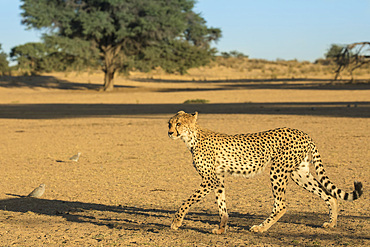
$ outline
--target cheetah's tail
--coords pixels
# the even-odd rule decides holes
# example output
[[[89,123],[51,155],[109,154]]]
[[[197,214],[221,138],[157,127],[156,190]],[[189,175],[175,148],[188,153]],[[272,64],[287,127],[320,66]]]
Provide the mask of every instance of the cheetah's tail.
[[[313,143],[311,143],[311,147],[312,159],[316,172],[317,176],[318,174],[319,181],[326,191],[330,194],[336,198],[340,197],[340,199],[348,201],[352,201],[357,199],[362,195],[363,191],[363,187],[361,182],[354,181],[354,189],[353,191],[349,193],[342,190],[336,187],[329,179],[326,175],[326,173],[322,164],[321,158],[316,147]]]

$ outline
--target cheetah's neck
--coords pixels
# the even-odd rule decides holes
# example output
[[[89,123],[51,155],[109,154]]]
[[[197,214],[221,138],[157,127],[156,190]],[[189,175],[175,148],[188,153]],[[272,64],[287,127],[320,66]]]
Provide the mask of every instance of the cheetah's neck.
[[[187,135],[182,137],[182,138],[186,145],[191,152],[198,143],[200,141],[206,137],[207,135],[208,134],[212,132],[212,131],[205,129],[200,128],[197,124],[194,129],[189,129]]]

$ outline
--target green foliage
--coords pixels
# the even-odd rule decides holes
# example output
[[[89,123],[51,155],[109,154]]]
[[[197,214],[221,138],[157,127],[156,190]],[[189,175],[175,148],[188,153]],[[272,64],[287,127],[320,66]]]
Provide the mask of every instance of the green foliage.
[[[7,55],[4,51],[3,53],[1,45],[0,43],[0,73],[1,75],[5,75],[5,74],[9,73],[9,65],[7,59]]]
[[[341,53],[345,46],[344,45],[332,44],[330,48],[328,50],[326,54],[325,52],[325,58],[328,59],[334,59],[338,58],[338,55],[339,57]]]
[[[81,70],[87,68],[94,68],[98,67],[99,63],[99,54],[98,50],[87,41],[77,38],[72,39],[63,37],[58,37],[50,35],[44,35],[43,39],[46,47],[48,48],[49,53],[46,59],[48,66],[44,66],[45,71],[51,71],[49,70],[59,71],[74,70],[72,71]]]
[[[41,70],[43,58],[48,54],[46,46],[42,43],[38,43],[33,42],[29,43],[28,43],[14,47],[11,49],[10,56],[13,60],[18,62],[18,68],[24,71],[30,72],[33,74]]]
[[[12,48],[10,55],[11,58],[18,63],[17,67],[25,73],[36,74],[42,72],[44,72],[74,70],[80,70],[87,67],[92,67],[96,66],[98,57],[97,52],[90,48],[90,43],[79,39],[76,40],[72,39],[67,39],[59,38],[56,42],[54,36],[50,36],[44,35],[44,43],[36,43],[32,42],[17,46]]]
[[[45,39],[53,39],[54,47],[58,51],[72,56],[79,66],[91,65],[90,61],[99,56],[98,61],[92,63],[100,65],[105,74],[105,88],[109,87],[116,72],[129,72],[133,67],[147,69],[159,66],[169,72],[176,72],[185,73],[188,68],[201,65],[209,61],[214,52],[210,47],[210,42],[219,39],[222,32],[216,28],[208,28],[205,21],[200,15],[193,12],[194,0],[66,0],[22,0],[23,4],[22,23],[32,28],[48,31]]]
[[[207,49],[203,47],[194,46],[185,41],[181,40],[175,40],[168,43],[161,43],[155,46],[148,47],[139,53],[134,63],[135,67],[143,71],[148,71],[158,66],[165,70],[165,71],[169,73],[173,73],[177,72],[184,75],[189,68],[197,67],[205,65],[210,61],[209,58],[214,55],[216,51],[213,49]]]
[[[218,40],[221,36],[221,30],[217,28],[209,28],[206,26],[206,22],[200,15],[193,12],[189,12],[186,17],[188,24],[184,32],[184,39],[190,42],[194,45],[198,47],[209,48],[209,45],[211,41],[213,41]]]

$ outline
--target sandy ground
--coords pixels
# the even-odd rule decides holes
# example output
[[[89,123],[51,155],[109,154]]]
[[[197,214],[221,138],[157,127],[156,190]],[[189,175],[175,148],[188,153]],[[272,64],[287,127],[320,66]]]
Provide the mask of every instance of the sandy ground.
[[[95,91],[97,85],[85,78],[52,78],[46,76],[27,78],[0,78],[0,246],[243,246],[370,246],[369,166],[370,154],[370,84],[352,85],[332,84],[325,80],[252,81],[247,80],[202,82],[126,80],[117,81],[118,90],[109,94]],[[267,171],[255,178],[227,177],[226,193],[230,219],[228,233],[219,236],[209,233],[220,221],[213,193],[194,206],[186,217],[182,228],[176,231],[170,229],[172,217],[182,202],[188,198],[202,181],[192,166],[190,154],[182,141],[173,141],[167,137],[167,120],[180,109],[188,111],[199,111],[199,124],[215,131],[230,133],[256,132],[283,126],[298,128],[310,134],[317,144],[329,177],[341,189],[352,191],[354,179],[364,183],[364,195],[355,202],[340,201],[338,227],[330,230],[321,228],[322,223],[328,219],[328,209],[322,200],[290,182],[287,194],[288,212],[267,233],[257,234],[247,231],[251,226],[262,222],[271,212],[273,200]],[[39,200],[24,197],[41,183],[46,183],[46,192]],[[209,104],[182,104],[187,99],[207,99]],[[69,157],[78,152],[82,154],[78,162],[69,162]]]

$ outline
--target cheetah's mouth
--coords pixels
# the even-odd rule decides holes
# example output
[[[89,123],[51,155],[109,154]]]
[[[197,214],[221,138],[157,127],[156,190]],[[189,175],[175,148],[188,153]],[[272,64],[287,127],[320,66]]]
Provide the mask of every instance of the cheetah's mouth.
[[[180,138],[180,136],[176,130],[176,133],[170,133],[169,131],[168,135],[171,139],[175,140]]]

